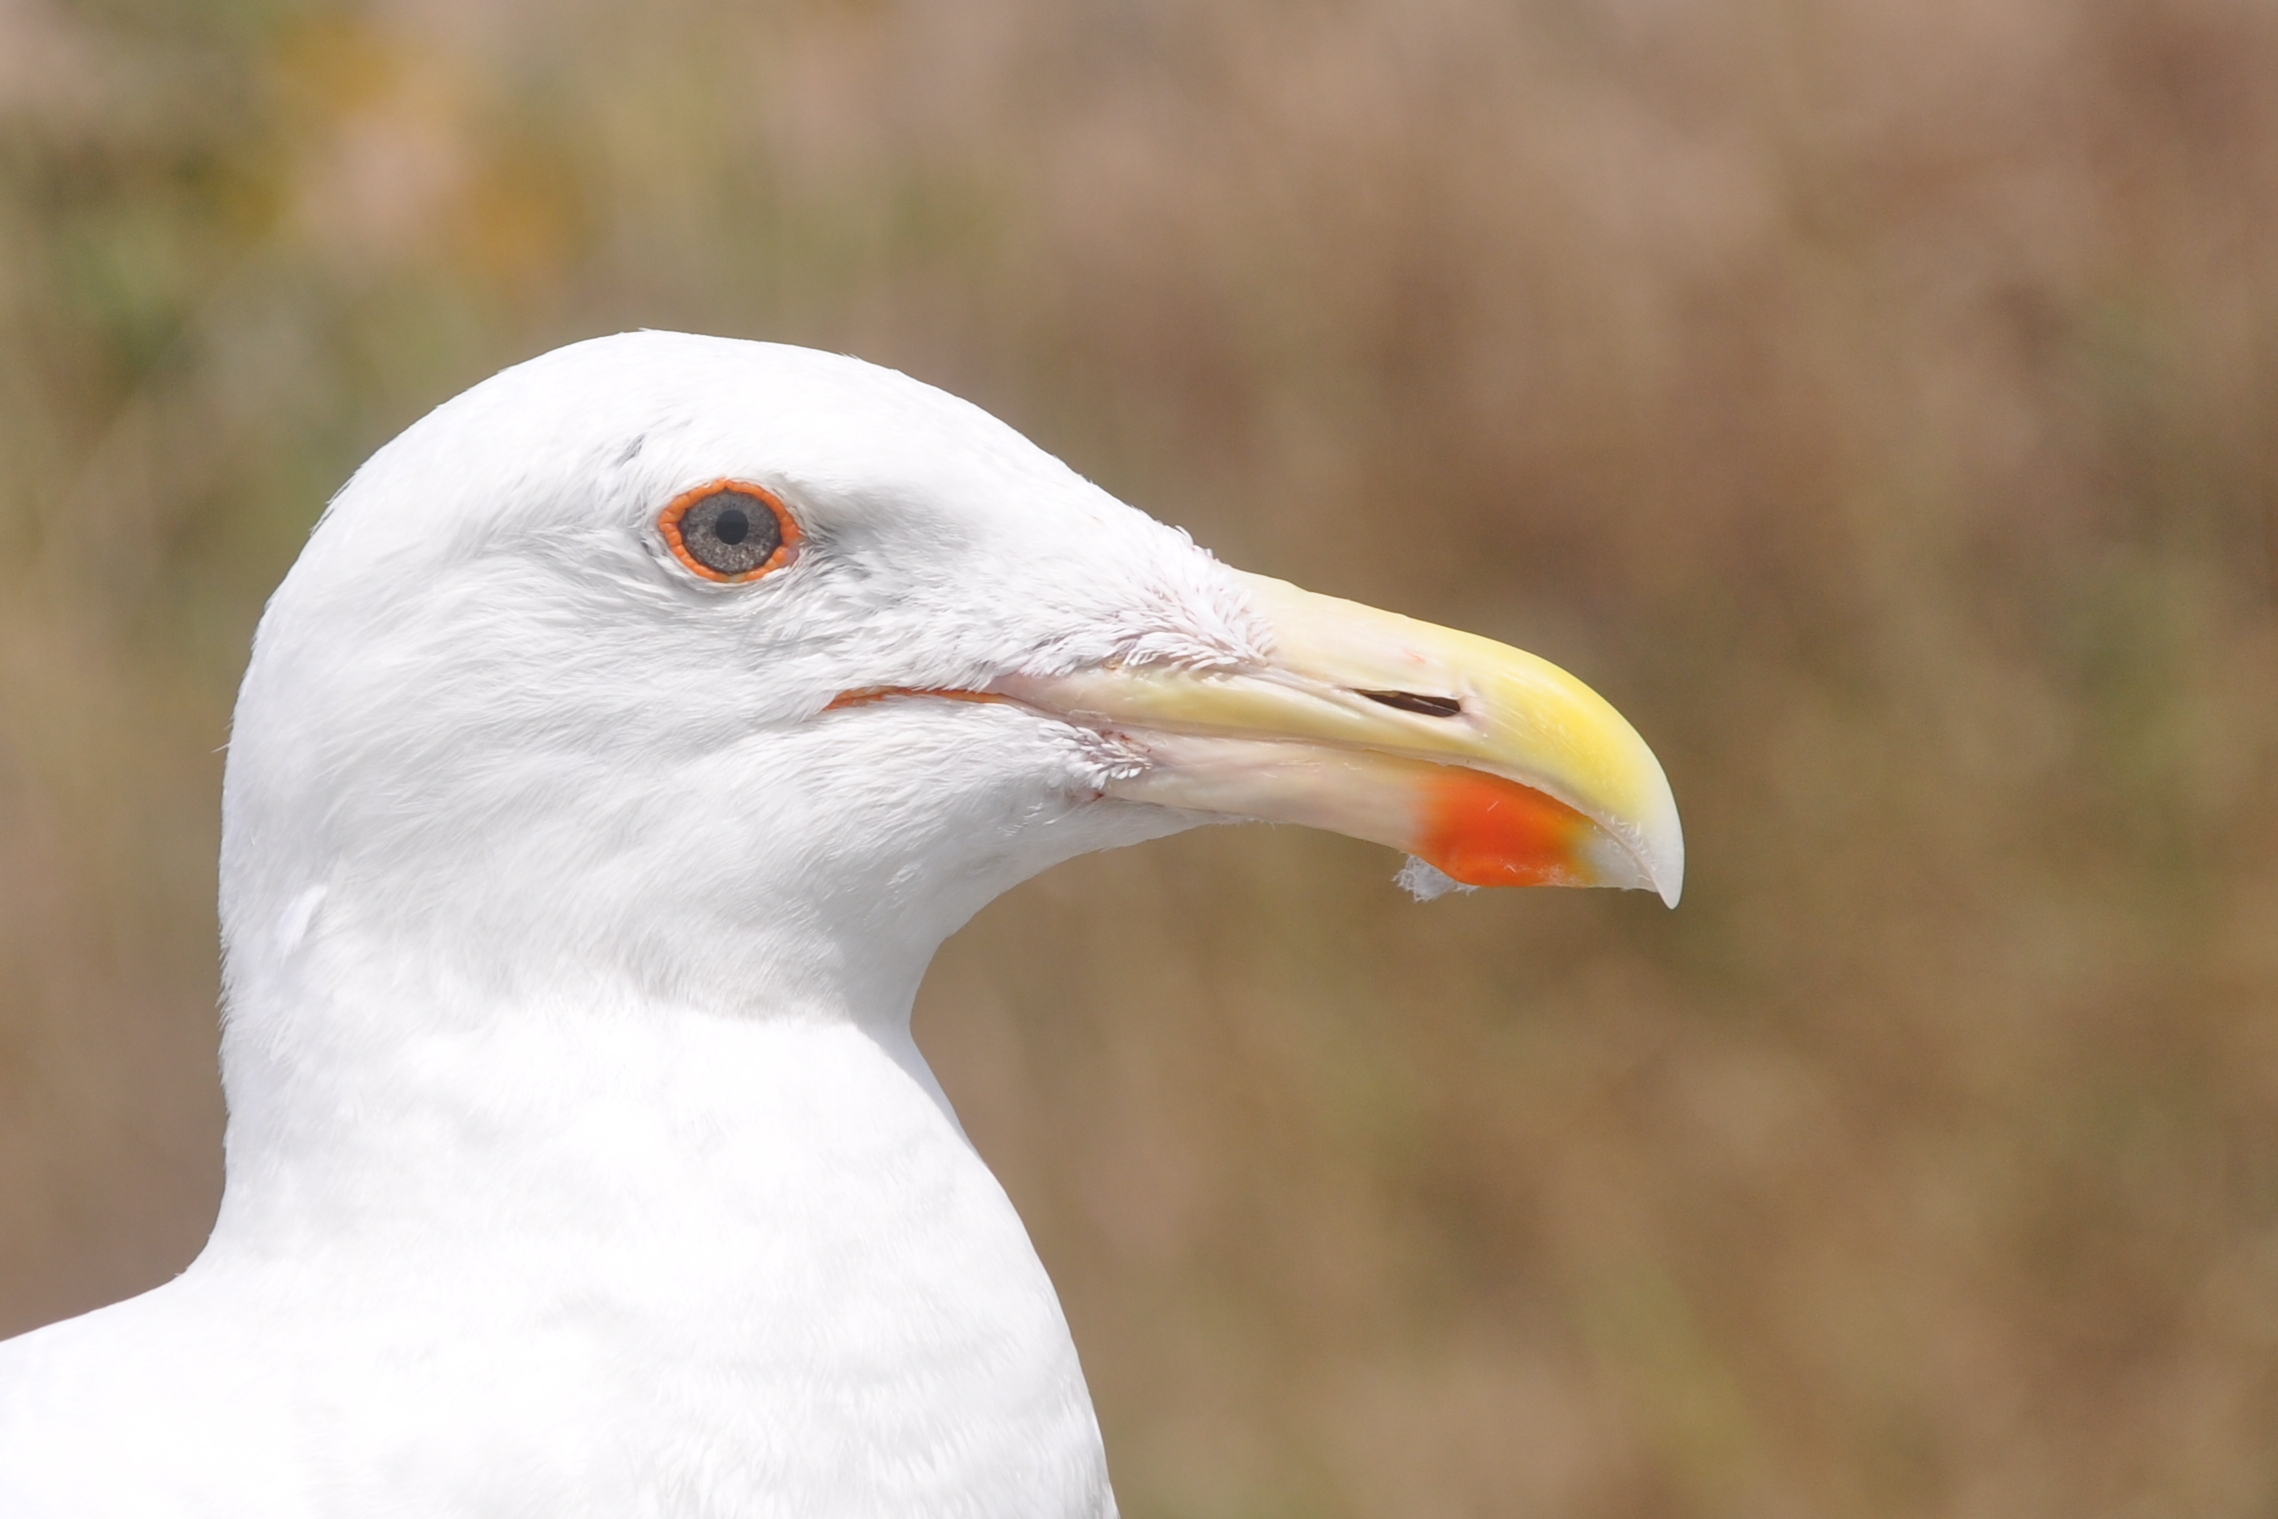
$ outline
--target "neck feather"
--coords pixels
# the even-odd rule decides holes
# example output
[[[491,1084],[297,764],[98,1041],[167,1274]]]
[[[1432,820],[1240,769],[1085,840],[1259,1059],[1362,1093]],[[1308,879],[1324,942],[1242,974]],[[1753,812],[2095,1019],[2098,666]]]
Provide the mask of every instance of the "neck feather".
[[[830,982],[811,967],[727,1006],[677,1000],[632,976],[580,976],[574,997],[541,978],[524,987],[472,983],[408,958],[359,954],[336,933],[296,949],[256,984],[234,986],[222,1050],[230,1113],[222,1233],[454,1230],[471,1218],[541,1225],[555,1206],[601,1223],[591,1199],[651,1194],[643,1209],[681,1209],[690,1228],[753,1176],[823,1168],[876,1125],[865,1106],[922,1104],[914,1120],[939,1125],[963,1143],[948,1103],[909,1035],[910,1004],[922,966]]]

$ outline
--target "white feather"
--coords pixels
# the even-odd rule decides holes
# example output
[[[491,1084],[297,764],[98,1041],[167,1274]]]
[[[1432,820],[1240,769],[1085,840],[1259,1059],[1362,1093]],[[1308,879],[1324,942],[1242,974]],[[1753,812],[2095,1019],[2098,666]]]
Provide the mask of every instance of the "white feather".
[[[933,949],[992,896],[1062,858],[1179,829],[1196,818],[1097,798],[1125,756],[1108,739],[1014,706],[895,700],[825,712],[839,693],[873,687],[963,687],[1115,659],[1220,666],[1259,659],[1266,635],[1234,578],[1179,534],[1120,504],[970,405],[860,361],[773,346],[649,332],[587,342],[510,370],[440,408],[375,455],[335,499],[263,619],[238,709],[223,804],[228,1186],[212,1243],[182,1278],[140,1298],[0,1345],[0,1513],[14,1519],[330,1516],[1097,1516],[1114,1511],[1095,1422],[1057,1300],[1005,1196],[967,1143],[908,1033],[910,1002]],[[778,490],[808,533],[794,566],[746,588],[703,583],[669,558],[653,520],[676,492],[725,475]]]

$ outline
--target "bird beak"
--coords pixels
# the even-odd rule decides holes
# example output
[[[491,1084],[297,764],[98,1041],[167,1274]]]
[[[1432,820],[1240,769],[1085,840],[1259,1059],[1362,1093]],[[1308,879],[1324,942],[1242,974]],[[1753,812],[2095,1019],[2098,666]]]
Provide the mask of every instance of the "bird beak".
[[[1661,766],[1637,732],[1609,703],[1563,669],[1513,647],[1257,576],[1240,577],[1273,633],[1271,656],[1263,666],[1217,672],[1131,665],[1004,680],[995,692],[1119,736],[1145,756],[1145,769],[1108,785],[1108,795],[1181,809],[1314,826],[1406,850],[1464,884],[1606,886],[1653,890],[1674,907],[1683,885],[1683,839],[1674,800]]]

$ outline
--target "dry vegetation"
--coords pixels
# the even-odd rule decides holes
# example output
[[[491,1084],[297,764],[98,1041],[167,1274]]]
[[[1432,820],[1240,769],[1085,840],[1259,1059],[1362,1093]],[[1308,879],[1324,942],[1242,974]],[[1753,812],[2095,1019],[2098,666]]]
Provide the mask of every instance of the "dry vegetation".
[[[800,6],[0,0],[0,1328],[20,1328],[160,1280],[194,1253],[218,1187],[210,883],[225,715],[252,619],[327,493],[366,450],[464,383],[561,339],[638,324],[779,337],[858,351],[969,395],[1238,564],[1510,638],[1584,673],[1656,743],[1684,804],[1695,866],[1681,912],[1636,896],[1500,894],[1410,906],[1379,851],[1291,831],[1221,830],[1065,868],[1001,902],[947,950],[920,1007],[926,1044],[1060,1281],[1088,1359],[1127,1512],[1147,1516],[2266,1516],[2278,1510],[2278,12],[2259,0],[1306,0],[916,0]]]

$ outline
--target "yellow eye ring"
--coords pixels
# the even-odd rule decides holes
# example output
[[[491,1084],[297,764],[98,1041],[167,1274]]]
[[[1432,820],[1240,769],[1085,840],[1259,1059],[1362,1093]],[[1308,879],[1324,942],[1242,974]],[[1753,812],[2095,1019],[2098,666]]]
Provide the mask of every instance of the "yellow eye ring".
[[[754,581],[787,565],[797,557],[803,536],[794,518],[772,491],[756,484],[723,478],[681,493],[662,511],[657,526],[675,557],[692,572],[714,582],[734,584]]]

